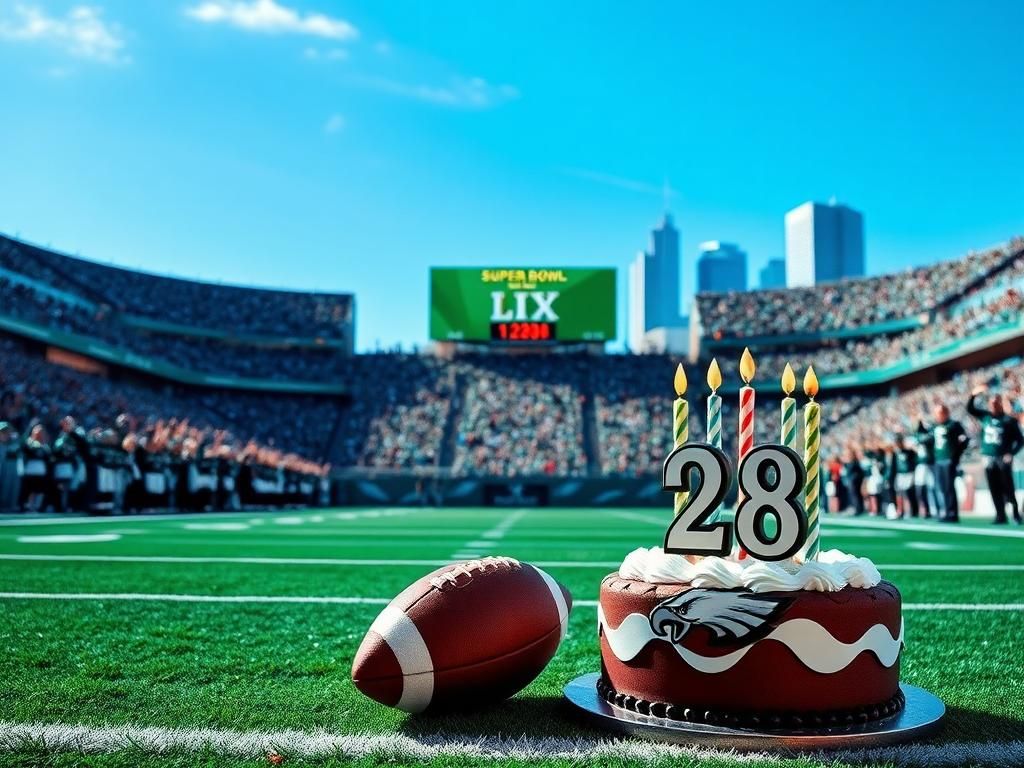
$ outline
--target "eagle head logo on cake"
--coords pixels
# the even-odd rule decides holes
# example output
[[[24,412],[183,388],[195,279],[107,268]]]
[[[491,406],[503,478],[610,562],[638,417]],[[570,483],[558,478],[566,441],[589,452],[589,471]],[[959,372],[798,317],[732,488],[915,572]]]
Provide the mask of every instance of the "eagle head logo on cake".
[[[662,488],[674,493],[675,516],[668,525],[663,547],[636,549],[602,582],[598,612],[602,667],[597,689],[613,706],[656,717],[717,725],[766,729],[821,728],[882,720],[899,713],[905,703],[898,678],[903,636],[900,595],[870,561],[833,550],[821,551],[819,525],[819,426],[818,381],[811,367],[804,377],[803,435],[798,431],[794,373],[788,364],[782,379],[780,443],[754,445],[755,402],[753,358],[746,349],[739,368],[745,385],[739,391],[738,470],[722,450],[721,373],[715,360],[708,371],[707,443],[690,442],[686,377],[681,365],[677,370],[673,450],[664,462]],[[722,517],[723,500],[735,478],[739,494],[732,521]]]
[[[701,626],[714,632],[712,643],[729,644],[736,642],[749,643],[767,634],[771,627],[769,620],[791,601],[786,598],[776,598],[745,593],[695,589],[686,592],[682,592],[659,603],[651,613],[649,618],[651,628],[656,636],[667,638],[678,645],[690,627]]]

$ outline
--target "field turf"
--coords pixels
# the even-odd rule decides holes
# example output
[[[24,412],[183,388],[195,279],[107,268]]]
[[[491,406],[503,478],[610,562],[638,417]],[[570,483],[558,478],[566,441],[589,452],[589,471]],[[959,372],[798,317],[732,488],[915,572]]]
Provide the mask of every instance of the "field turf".
[[[284,765],[641,765],[1021,765],[1024,752],[1024,530],[969,522],[958,528],[929,523],[889,523],[872,520],[826,520],[823,545],[871,557],[902,591],[906,605],[903,680],[937,693],[950,708],[944,733],[925,744],[868,752],[781,758],[618,740],[578,722],[560,699],[563,685],[575,676],[599,669],[594,606],[599,581],[632,547],[660,543],[668,516],[655,510],[338,509],[303,512],[124,517],[103,519],[0,518],[0,765],[197,766],[270,765],[269,752],[284,756]],[[569,588],[577,602],[563,646],[544,674],[516,698],[498,707],[458,716],[407,716],[364,699],[348,681],[352,657],[364,632],[384,603],[409,583],[446,561],[488,554],[508,555],[538,564]]]

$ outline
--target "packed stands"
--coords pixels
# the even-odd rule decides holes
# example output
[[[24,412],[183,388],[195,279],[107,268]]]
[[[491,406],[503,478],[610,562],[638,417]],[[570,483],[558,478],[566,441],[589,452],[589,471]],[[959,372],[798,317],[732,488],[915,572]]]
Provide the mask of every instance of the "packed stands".
[[[963,295],[964,291],[1002,268],[1024,249],[1024,241],[1018,238],[1006,246],[925,267],[877,277],[853,279],[812,287],[697,295],[697,309],[705,338],[712,339],[760,337],[784,334],[819,334],[926,315]]]
[[[0,237],[0,344],[0,392],[8,433],[23,441],[37,422],[54,441],[64,415],[72,415],[91,438],[127,437],[116,418],[125,413],[136,441],[146,446],[174,443],[173,455],[198,461],[206,450],[240,464],[300,468],[315,477],[329,464],[345,475],[413,474],[452,477],[652,477],[671,448],[672,378],[678,359],[665,355],[595,355],[581,350],[526,354],[458,349],[445,356],[400,353],[348,355],[341,340],[351,332],[351,298],[343,294],[294,294],[193,283],[100,266]],[[990,329],[1024,324],[1024,240],[1007,247],[888,278],[850,281],[811,290],[821,321],[787,328],[825,334],[816,340],[757,340],[753,350],[758,364],[757,440],[778,440],[779,376],[787,361],[801,373],[812,361],[820,376],[883,367]],[[961,407],[968,376],[907,395],[892,395],[892,382],[839,386],[822,394],[824,429],[831,445],[848,445],[851,452],[908,428],[919,399],[947,398],[954,409]],[[720,355],[725,451],[734,455],[738,351],[739,347],[714,347],[688,366],[691,440],[704,439],[705,372],[712,354]],[[30,332],[34,327],[88,341],[66,347],[79,360],[90,360],[98,344],[144,360],[225,377],[212,385],[180,380],[156,368],[99,358],[95,369],[50,355],[62,342]],[[737,296],[747,309],[722,320],[716,332],[739,340],[782,303],[791,307],[810,288]],[[889,305],[911,295],[909,310],[928,314],[915,329],[866,335],[831,334],[827,331],[901,316]],[[986,368],[981,376],[994,376],[1021,411],[1020,363]],[[168,309],[161,304],[166,299],[230,304],[234,310]],[[886,296],[879,315],[866,308],[872,290]],[[204,325],[181,329],[160,320]],[[725,298],[701,296],[704,308]],[[957,365],[947,360],[939,381]],[[845,312],[851,317],[849,326],[836,326]],[[261,306],[264,318],[248,317]],[[274,334],[257,340],[250,333]],[[240,389],[240,381],[260,384]]]
[[[341,339],[349,337],[354,303],[350,294],[299,292],[241,287],[167,277],[111,266],[69,256],[0,236],[0,266],[92,301],[105,304],[117,312],[200,329],[217,329],[236,335]]]
[[[581,356],[569,355],[511,357],[482,355],[469,358],[469,384],[465,394],[462,415],[457,430],[454,470],[457,474],[506,476],[523,475],[576,476],[587,472],[587,456],[583,446],[582,384],[587,370]]]
[[[829,431],[829,439],[837,451],[844,447],[859,450],[870,444],[891,443],[897,435],[910,435],[916,430],[919,420],[928,420],[935,405],[944,404],[949,408],[951,418],[962,422],[977,448],[978,423],[966,415],[966,406],[971,390],[983,384],[1004,397],[1008,406],[1007,412],[1024,417],[1024,363],[1019,357],[976,370],[957,373],[949,381],[915,388],[899,394],[874,399],[855,415],[841,421]]]

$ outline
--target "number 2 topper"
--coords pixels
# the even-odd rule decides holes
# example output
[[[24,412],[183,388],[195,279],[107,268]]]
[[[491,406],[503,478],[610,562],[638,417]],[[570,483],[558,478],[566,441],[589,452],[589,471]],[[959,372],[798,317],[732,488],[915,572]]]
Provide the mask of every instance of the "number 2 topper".
[[[666,533],[664,548],[665,553],[727,556],[731,550],[733,527],[740,546],[752,556],[763,561],[780,561],[790,558],[800,550],[807,536],[807,519],[800,500],[805,478],[803,462],[795,451],[782,445],[768,444],[757,446],[744,457],[739,469],[739,486],[742,500],[737,507],[733,522],[708,522],[715,516],[732,481],[732,464],[722,451],[709,445],[693,443],[680,446],[671,452],[664,462],[662,486],[665,491],[690,491],[689,501],[671,523]],[[768,515],[776,517],[776,533],[771,537],[764,526]],[[694,470],[698,475],[697,489],[694,493],[688,479]]]

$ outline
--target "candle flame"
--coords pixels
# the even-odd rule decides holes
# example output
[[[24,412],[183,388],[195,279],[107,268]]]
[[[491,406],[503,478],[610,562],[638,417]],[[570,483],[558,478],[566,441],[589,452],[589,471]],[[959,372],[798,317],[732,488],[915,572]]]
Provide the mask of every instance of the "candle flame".
[[[756,372],[756,367],[752,356],[748,348],[745,348],[740,360],[740,374],[745,384],[749,384],[754,377]]]
[[[781,385],[783,390],[787,396],[791,395],[796,386],[795,375],[791,365],[787,363],[784,370],[781,381]]]
[[[707,383],[714,393],[721,385],[722,381],[721,372],[716,358],[713,358],[710,364],[707,374]]]
[[[803,382],[804,393],[809,397],[813,399],[818,394],[819,388],[818,380],[814,371],[813,366],[809,366],[805,374]]]
[[[674,387],[678,396],[681,397],[685,394],[687,387],[687,378],[681,362],[677,367],[674,378]]]

